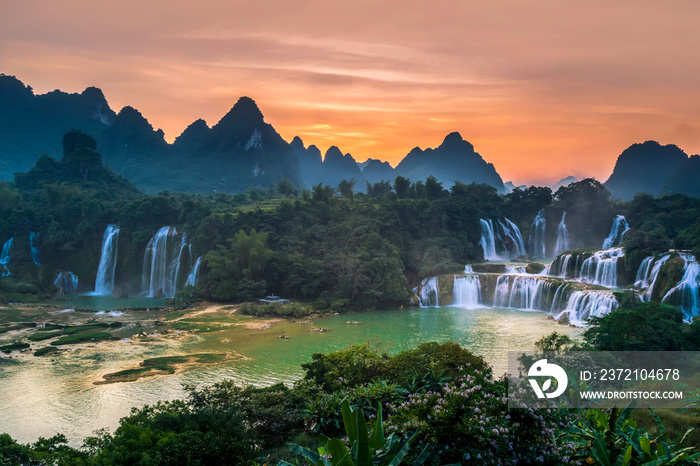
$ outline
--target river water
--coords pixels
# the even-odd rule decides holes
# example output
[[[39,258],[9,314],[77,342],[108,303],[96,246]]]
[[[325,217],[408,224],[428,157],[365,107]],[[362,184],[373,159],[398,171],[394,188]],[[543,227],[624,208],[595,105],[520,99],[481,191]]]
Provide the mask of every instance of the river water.
[[[120,418],[129,414],[131,408],[185,396],[183,384],[205,385],[230,378],[241,384],[267,385],[278,382],[291,383],[302,376],[300,364],[309,361],[312,353],[333,351],[366,341],[392,354],[429,341],[455,341],[493,365],[496,376],[506,372],[508,352],[532,350],[534,341],[554,331],[577,337],[581,330],[560,325],[546,317],[545,313],[498,309],[463,309],[455,307],[429,308],[379,311],[314,319],[314,324],[328,329],[326,333],[308,333],[309,326],[286,321],[274,324],[268,329],[248,330],[238,327],[210,333],[201,333],[179,339],[142,342],[127,339],[88,345],[55,357],[34,357],[29,353],[0,360],[0,430],[25,443],[61,432],[67,436],[71,445],[77,446],[97,429],[106,428],[112,431],[117,427]],[[95,385],[104,374],[136,366],[143,359],[159,356],[198,353],[202,352],[236,352],[247,358],[222,364],[191,367],[173,375],[146,378],[135,382]],[[131,315],[113,316],[101,314],[95,318],[106,320],[151,319],[159,317],[158,311],[138,311]],[[346,325],[347,320],[358,321],[361,325]],[[57,317],[69,319],[72,312]],[[290,339],[278,339],[283,333]]]

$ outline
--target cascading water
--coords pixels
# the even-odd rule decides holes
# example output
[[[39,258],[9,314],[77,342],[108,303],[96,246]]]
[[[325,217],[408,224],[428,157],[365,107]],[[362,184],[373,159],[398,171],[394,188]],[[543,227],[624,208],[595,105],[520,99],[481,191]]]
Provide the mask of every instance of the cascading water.
[[[467,264],[466,266],[465,264],[464,273],[466,274],[473,273],[473,269],[472,265]]]
[[[608,237],[604,240],[602,248],[604,249],[608,249],[614,246],[620,245],[625,234],[630,228],[624,216],[620,215],[617,215],[614,220]]]
[[[481,307],[481,283],[478,275],[469,275],[465,276],[454,276],[453,293],[453,305],[456,306],[466,308],[472,308]]]
[[[683,276],[680,282],[673,288],[666,293],[662,300],[663,303],[675,304],[679,305],[684,314],[686,321],[691,322],[695,316],[700,314],[699,302],[700,302],[699,290],[700,280],[700,265],[692,254],[682,252],[678,254],[684,261]]]
[[[668,261],[672,254],[668,253],[662,256],[658,259],[654,259],[654,257],[650,256],[644,259],[641,264],[636,277],[635,286],[643,291],[643,293],[639,295],[642,301],[647,301],[651,300],[656,282],[660,271],[664,264]]]
[[[60,294],[68,294],[72,293],[78,289],[79,284],[79,280],[76,275],[69,271],[60,272],[54,283],[60,290]]]
[[[35,265],[40,266],[40,252],[36,244],[38,239],[38,233],[34,232],[29,232],[30,250],[31,257]]]
[[[548,309],[547,303],[552,287],[552,283],[540,278],[523,276],[518,275],[514,276],[503,275],[498,278],[495,291],[493,303],[494,307],[544,311]]]
[[[514,223],[507,218],[504,217],[505,224],[499,220],[498,222],[502,229],[505,236],[512,242],[513,246],[513,250],[511,253],[510,257],[514,257],[525,256],[526,252],[523,239],[519,229]],[[504,243],[506,242],[504,237]]]
[[[563,278],[567,278],[569,264],[573,254],[564,254],[556,257],[550,265],[546,270],[546,275],[554,276]]]
[[[566,307],[560,314],[555,317],[558,320],[565,315],[568,315],[569,322],[573,325],[578,326],[584,326],[589,318],[593,316],[600,317],[611,312],[617,308],[619,304],[616,298],[610,293],[596,291],[578,290],[572,293],[568,300]]]
[[[570,249],[569,242],[569,234],[566,225],[565,221],[566,215],[566,211],[563,211],[562,217],[558,227],[558,234],[556,243],[555,248],[555,254],[557,256],[566,251]]]
[[[496,260],[501,260],[501,257],[496,252],[496,236],[495,234],[492,220],[488,220],[480,219],[480,222],[482,230],[482,234],[480,242],[484,252],[484,258],[491,261]]]
[[[582,282],[609,287],[617,287],[618,277],[618,259],[624,256],[624,250],[621,248],[613,248],[596,252],[583,261],[578,278]]]
[[[491,220],[480,219],[482,234],[480,241],[484,254],[484,259],[492,261],[503,260],[526,255],[526,252],[522,236],[517,226],[505,217],[503,221],[499,220],[495,223]],[[505,247],[503,254],[497,253],[497,241]]]
[[[162,296],[171,297],[184,285],[192,285],[196,283],[198,269],[201,262],[201,256],[193,266],[191,248],[186,233],[179,234],[174,227],[164,226],[152,237],[147,246],[144,256],[142,276],[142,291],[145,296],[152,297]]]
[[[14,244],[13,237],[4,243],[2,250],[0,254],[0,263],[4,268],[4,270],[0,276],[10,276],[9,266],[14,249],[13,242]]]
[[[119,226],[111,224],[106,229],[103,237],[100,262],[98,268],[95,285],[95,290],[88,294],[97,296],[108,295],[112,293],[114,289],[114,282],[117,259]]]
[[[185,285],[186,286],[196,286],[196,284],[198,277],[198,272],[202,261],[202,256],[198,257],[190,273],[187,278]]]
[[[649,279],[652,267],[654,260],[654,256],[647,256],[641,263],[638,270],[636,277],[634,287],[642,289],[646,289],[649,285]]]
[[[417,287],[414,291],[419,300],[420,307],[435,307],[439,306],[439,298],[438,281],[437,277],[425,278],[421,283],[420,291],[417,292]]]
[[[544,209],[541,209],[535,218],[530,228],[529,241],[529,247],[532,257],[546,257],[546,252],[545,237],[546,221],[544,213]]]

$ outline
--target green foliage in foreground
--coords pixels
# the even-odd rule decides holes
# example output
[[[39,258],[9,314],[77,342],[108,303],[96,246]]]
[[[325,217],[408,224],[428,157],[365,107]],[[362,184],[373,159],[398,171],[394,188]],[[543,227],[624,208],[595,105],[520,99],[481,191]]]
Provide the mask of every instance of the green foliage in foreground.
[[[369,433],[364,413],[361,409],[352,409],[346,399],[341,404],[343,416],[343,422],[348,441],[348,447],[342,439],[319,436],[319,440],[325,444],[317,453],[309,449],[290,443],[291,451],[305,458],[309,464],[320,466],[334,466],[338,465],[349,466],[395,466],[401,464],[418,436],[418,432],[409,434],[405,440],[395,433],[385,437],[381,404],[377,410],[377,414],[371,433]],[[429,453],[427,445],[413,463],[414,466],[420,466],[428,459]],[[277,466],[293,466],[285,461],[280,461]]]
[[[636,465],[698,464],[698,451],[686,444],[690,437],[672,439],[653,410],[656,433],[637,426],[629,411],[507,409],[506,380],[496,380],[481,360],[454,343],[428,343],[393,356],[379,353],[364,344],[318,357],[304,367],[307,376],[290,388],[280,384],[265,388],[239,387],[229,380],[203,388],[188,387],[188,398],[132,410],[131,415],[122,419],[115,433],[100,432],[86,439],[81,449],[68,448],[62,435],[21,446],[5,434],[0,437],[0,464],[63,465],[210,465],[315,464],[423,464],[434,466],[449,464],[477,465],[562,464]],[[571,343],[556,336],[539,341],[542,348],[564,347]],[[159,358],[149,361],[155,365],[176,360]],[[369,378],[360,376],[366,370],[373,375]],[[342,377],[343,370],[350,370],[348,377]]]
[[[693,464],[700,460],[700,454],[696,448],[682,446],[692,429],[688,430],[677,446],[666,441],[664,428],[660,418],[650,409],[661,434],[653,438],[645,428],[638,428],[637,423],[631,418],[633,405],[629,405],[626,409],[613,408],[608,411],[592,410],[585,411],[579,422],[563,436],[563,440],[572,442],[576,449],[576,456],[579,461],[591,464],[627,466],[644,464],[650,466]]]

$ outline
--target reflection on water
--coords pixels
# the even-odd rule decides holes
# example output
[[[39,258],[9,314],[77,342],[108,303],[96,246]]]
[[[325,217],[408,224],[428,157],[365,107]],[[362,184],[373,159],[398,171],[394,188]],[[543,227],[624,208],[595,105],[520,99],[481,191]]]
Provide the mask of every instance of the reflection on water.
[[[0,364],[0,389],[4,396],[0,408],[0,432],[7,432],[21,442],[28,442],[60,432],[65,434],[73,445],[79,445],[84,437],[101,428],[116,429],[120,417],[128,415],[131,407],[184,397],[183,384],[209,384],[229,377],[240,383],[264,385],[280,382],[292,382],[301,376],[300,363],[309,361],[312,353],[327,352],[368,341],[393,354],[427,341],[455,341],[487,360],[498,375],[506,371],[508,351],[533,349],[533,341],[553,331],[578,335],[579,330],[561,326],[539,313],[494,309],[467,310],[451,307],[374,312],[315,319],[315,325],[327,328],[328,333],[308,333],[309,326],[285,322],[273,325],[270,330],[245,330],[238,328],[219,332],[199,334],[180,341],[163,341],[148,343],[121,341],[101,343],[56,357],[40,358],[28,355],[10,363]],[[142,359],[163,355],[235,351],[249,358],[222,365],[196,367],[174,375],[143,379],[137,382],[102,385],[92,385],[104,374],[135,366]],[[360,321],[362,325],[346,325],[347,320]],[[290,339],[278,339],[281,334],[287,335]]]

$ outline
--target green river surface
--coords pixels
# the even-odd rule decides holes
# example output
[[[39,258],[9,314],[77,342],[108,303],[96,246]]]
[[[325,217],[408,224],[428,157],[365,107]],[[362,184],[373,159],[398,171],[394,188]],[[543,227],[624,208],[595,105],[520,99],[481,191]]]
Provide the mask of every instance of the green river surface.
[[[508,352],[533,350],[536,339],[555,331],[577,337],[582,330],[557,324],[544,313],[490,308],[466,309],[456,307],[412,308],[340,315],[313,319],[314,326],[286,321],[273,324],[270,329],[250,330],[239,327],[147,342],[128,339],[78,346],[59,356],[35,357],[29,352],[13,355],[0,360],[0,430],[25,443],[61,432],[67,436],[71,445],[77,446],[97,429],[106,428],[113,432],[120,418],[129,414],[130,408],[185,397],[184,384],[206,385],[230,378],[241,384],[267,385],[279,382],[291,384],[302,376],[300,364],[309,361],[312,354],[318,352],[326,353],[366,341],[391,354],[414,347],[420,343],[431,341],[454,341],[480,356],[493,366],[496,377],[506,372]],[[169,376],[148,377],[134,382],[94,385],[107,373],[135,367],[141,360],[152,357],[206,352],[211,353],[236,352],[246,358],[213,365],[192,366]],[[125,323],[144,322],[164,316],[159,310],[149,311],[129,311],[124,315],[97,314],[89,317],[108,322],[118,320]],[[92,300],[92,309],[108,310],[124,306],[158,306],[162,301],[144,299],[116,304],[108,298]],[[69,323],[83,312],[53,313],[49,320]],[[325,327],[326,333],[309,333],[309,327]],[[81,303],[62,302],[62,306],[86,307]],[[3,344],[19,336],[1,335]],[[361,325],[346,325],[347,321],[359,321]],[[144,325],[146,333],[155,330]],[[290,339],[279,339],[279,335],[287,335]]]

